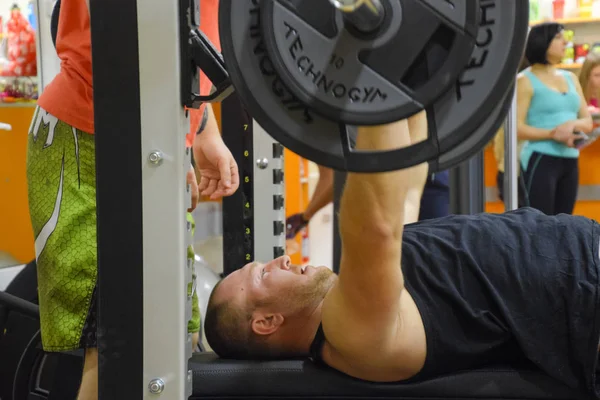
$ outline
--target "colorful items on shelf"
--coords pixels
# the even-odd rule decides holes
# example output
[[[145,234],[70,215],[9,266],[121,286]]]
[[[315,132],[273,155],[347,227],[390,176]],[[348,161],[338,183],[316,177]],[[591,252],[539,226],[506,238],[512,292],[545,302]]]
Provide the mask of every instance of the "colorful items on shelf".
[[[574,47],[574,62],[577,64],[582,64],[584,63],[586,58],[589,53],[591,48],[590,44],[576,44]]]
[[[574,43],[574,31],[570,30],[564,30],[564,36],[567,41],[567,46],[565,51],[565,55],[561,63],[567,65],[578,64],[582,64],[585,60],[590,51],[591,45],[587,43]]]
[[[600,0],[530,0],[530,21],[578,18],[584,19],[589,18],[596,18],[600,17]]]
[[[16,4],[11,7],[11,14],[6,26],[7,39],[7,62],[2,69],[0,75],[5,76],[37,76],[36,44],[35,39],[35,32],[30,23],[23,15],[19,7]]]
[[[564,37],[567,42],[566,50],[565,51],[565,55],[562,61],[563,64],[573,64],[575,61],[575,47],[573,41],[574,36],[574,32],[571,30],[566,30],[562,33]]]
[[[568,41],[567,47],[565,51],[565,56],[561,62],[561,64],[566,65],[572,65],[575,67],[581,66],[585,61],[586,57],[591,53],[596,53],[600,52],[600,43],[598,42],[592,44],[586,43],[573,43],[573,31],[565,31],[565,36]]]
[[[593,13],[592,14],[593,8],[594,0],[578,0],[578,3],[579,17],[584,18],[591,18]]]
[[[0,103],[28,103],[35,102],[38,97],[38,87],[36,78],[28,77],[22,77],[18,78],[8,78],[0,79]]]
[[[554,0],[553,3],[553,15],[554,19],[561,19],[565,17],[564,9],[565,7],[565,1],[563,0]]]

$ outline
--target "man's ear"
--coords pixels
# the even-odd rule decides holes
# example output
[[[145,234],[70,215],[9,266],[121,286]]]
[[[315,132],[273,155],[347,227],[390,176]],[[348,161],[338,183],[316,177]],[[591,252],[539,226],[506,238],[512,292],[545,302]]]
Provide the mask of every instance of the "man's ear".
[[[277,331],[277,330],[282,324],[285,318],[280,314],[270,314],[256,313],[253,317],[252,324],[252,330],[258,335],[269,335]]]

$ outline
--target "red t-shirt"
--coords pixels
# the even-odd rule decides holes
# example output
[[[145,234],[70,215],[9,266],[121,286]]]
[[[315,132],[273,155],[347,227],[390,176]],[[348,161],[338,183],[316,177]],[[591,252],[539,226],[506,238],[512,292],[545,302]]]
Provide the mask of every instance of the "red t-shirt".
[[[52,81],[43,91],[38,101],[39,106],[60,120],[80,130],[93,134],[94,129],[93,91],[90,23],[88,8],[84,0],[62,0],[61,5],[56,43],[57,54],[61,61],[60,71]],[[220,52],[220,44],[218,32],[218,10],[219,0],[201,0],[201,29]],[[190,110],[190,131],[187,138],[188,146],[192,143],[201,120],[205,108],[204,104],[199,110]],[[201,73],[199,90],[202,95],[210,93],[211,82]]]

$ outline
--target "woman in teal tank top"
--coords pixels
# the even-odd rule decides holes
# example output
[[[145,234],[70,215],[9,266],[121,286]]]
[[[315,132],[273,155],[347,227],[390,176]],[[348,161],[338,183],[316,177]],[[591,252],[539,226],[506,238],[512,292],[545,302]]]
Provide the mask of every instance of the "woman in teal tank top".
[[[559,70],[555,67],[563,58],[567,43],[563,35],[563,27],[556,23],[543,23],[532,27],[528,39],[525,55],[531,67],[519,74],[517,81],[517,123],[518,139],[526,141],[520,156],[530,206],[550,215],[565,213],[572,214],[576,199],[579,179],[577,139],[581,138],[578,132],[589,133],[592,129],[592,121],[578,79],[570,72]]]

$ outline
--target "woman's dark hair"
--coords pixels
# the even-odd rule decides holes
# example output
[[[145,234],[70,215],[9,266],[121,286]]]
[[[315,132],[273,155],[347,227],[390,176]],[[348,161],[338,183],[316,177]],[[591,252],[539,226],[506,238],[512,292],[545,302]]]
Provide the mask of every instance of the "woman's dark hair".
[[[529,33],[525,51],[525,56],[530,64],[549,64],[547,57],[547,51],[550,44],[557,34],[564,30],[564,26],[554,22],[547,22],[538,24],[532,27]]]

